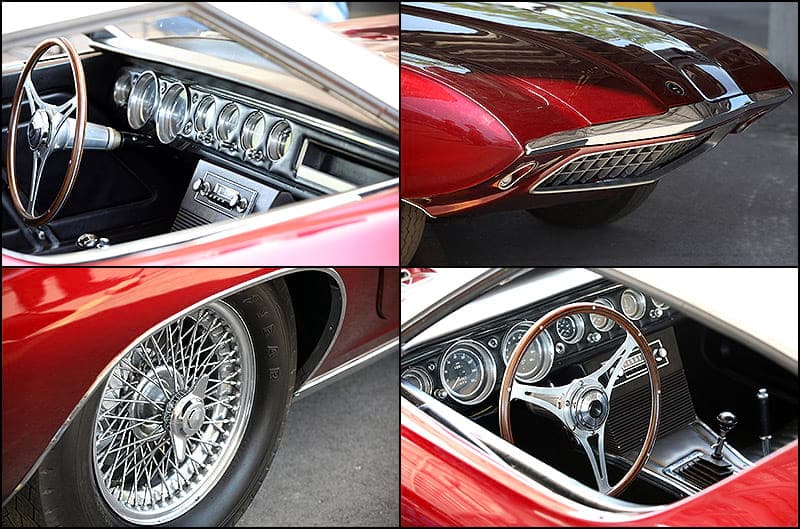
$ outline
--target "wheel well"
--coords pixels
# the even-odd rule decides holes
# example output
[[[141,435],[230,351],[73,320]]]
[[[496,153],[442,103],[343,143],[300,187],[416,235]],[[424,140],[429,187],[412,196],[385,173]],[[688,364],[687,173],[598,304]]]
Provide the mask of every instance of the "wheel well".
[[[317,270],[298,271],[273,280],[284,282],[289,291],[295,316],[297,343],[297,365],[295,389],[299,389],[321,363],[338,330],[344,306],[344,294],[338,282],[330,274]]]

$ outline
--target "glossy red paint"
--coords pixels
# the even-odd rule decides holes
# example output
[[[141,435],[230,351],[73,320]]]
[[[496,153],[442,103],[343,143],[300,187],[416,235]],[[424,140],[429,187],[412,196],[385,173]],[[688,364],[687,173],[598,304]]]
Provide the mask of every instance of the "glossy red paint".
[[[300,217],[283,221],[223,237],[214,236],[184,244],[171,246],[91,263],[106,266],[179,266],[202,264],[208,266],[237,266],[269,263],[275,266],[337,266],[346,265],[381,266],[395,266],[399,259],[399,189],[393,188],[358,200]],[[16,259],[3,251],[3,266],[37,266],[37,260]]]
[[[7,497],[40,455],[61,425],[111,360],[144,333],[178,311],[221,291],[274,270],[246,268],[4,268],[2,288],[2,409],[2,440],[3,498]],[[378,314],[378,295],[396,296],[398,275],[373,268],[339,269],[348,296],[340,335],[318,374],[335,367],[391,339],[399,325],[397,309],[391,310],[391,304],[383,303],[383,316]]]
[[[597,5],[478,5],[429,3],[424,6],[401,5],[401,102],[402,140],[401,195],[436,217],[480,209],[516,209],[540,207],[607,197],[609,192],[566,193],[561,196],[525,196],[521,189],[498,191],[495,181],[529,160],[497,148],[509,145],[510,140],[501,135],[501,142],[481,144],[460,139],[451,129],[482,131],[488,114],[494,118],[483,140],[491,139],[501,124],[520,145],[548,135],[594,125],[663,114],[672,107],[692,104],[726,93],[723,83],[697,66],[721,67],[746,94],[790,85],[770,63],[736,41],[688,23]],[[668,88],[670,82],[682,87],[679,93]],[[449,131],[445,141],[440,141],[443,131]],[[577,151],[558,153],[569,156]]]
[[[696,526],[705,525],[770,526],[797,526],[798,490],[797,441],[764,458],[751,468],[684,500],[637,515],[621,515],[584,507],[549,493],[545,488],[489,459],[416,409],[405,398],[401,401],[401,526]]]

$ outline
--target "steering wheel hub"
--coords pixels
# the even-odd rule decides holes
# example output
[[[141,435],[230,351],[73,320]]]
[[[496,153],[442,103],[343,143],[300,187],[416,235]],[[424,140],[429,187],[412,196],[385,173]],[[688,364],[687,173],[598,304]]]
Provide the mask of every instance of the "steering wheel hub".
[[[577,390],[572,400],[572,417],[575,425],[585,431],[595,431],[603,425],[609,413],[609,403],[608,398],[604,390],[601,386],[582,387]]]
[[[37,109],[34,113],[27,127],[27,137],[29,146],[32,151],[47,147],[50,136],[51,126],[51,121],[48,113],[43,109]]]

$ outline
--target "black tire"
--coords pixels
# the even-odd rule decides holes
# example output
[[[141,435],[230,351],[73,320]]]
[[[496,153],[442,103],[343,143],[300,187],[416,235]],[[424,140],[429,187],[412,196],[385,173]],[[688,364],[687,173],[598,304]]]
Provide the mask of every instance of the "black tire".
[[[526,210],[543,221],[556,225],[578,228],[588,228],[616,221],[631,213],[640,206],[655,189],[657,182],[628,188],[620,189],[613,197],[600,200],[575,203],[543,208]]]
[[[228,297],[224,300],[239,313],[249,330],[256,355],[256,380],[252,411],[241,444],[219,482],[188,512],[171,521],[168,525],[183,526],[227,526],[235,524],[250,504],[264,479],[277,449],[294,389],[297,350],[295,321],[288,289],[281,280]],[[131,525],[109,508],[98,489],[93,470],[91,447],[95,416],[102,392],[97,391],[84,407],[20,494],[33,505],[33,513],[16,513],[17,501],[9,502],[8,520],[23,519],[22,515],[48,526],[110,526]],[[3,525],[8,519],[4,508]]]
[[[421,210],[404,202],[401,202],[401,265],[407,265],[411,260],[416,252],[422,237],[424,231],[426,216]]]

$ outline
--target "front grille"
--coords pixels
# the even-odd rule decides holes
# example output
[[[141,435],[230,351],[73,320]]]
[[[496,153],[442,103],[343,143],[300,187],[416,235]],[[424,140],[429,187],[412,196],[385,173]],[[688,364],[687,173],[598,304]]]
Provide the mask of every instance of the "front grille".
[[[604,151],[578,157],[555,171],[537,190],[558,190],[568,188],[578,188],[630,183],[647,176],[648,174],[681,157],[703,144],[708,138],[709,134],[699,137],[622,149]]]
[[[608,420],[606,446],[610,452],[621,455],[629,451],[641,448],[648,428],[650,415],[650,382],[645,382],[632,391],[624,394],[617,393],[612,394],[611,411]],[[696,416],[684,371],[679,370],[662,378],[662,407],[657,435],[658,439],[669,434],[694,421]]]

